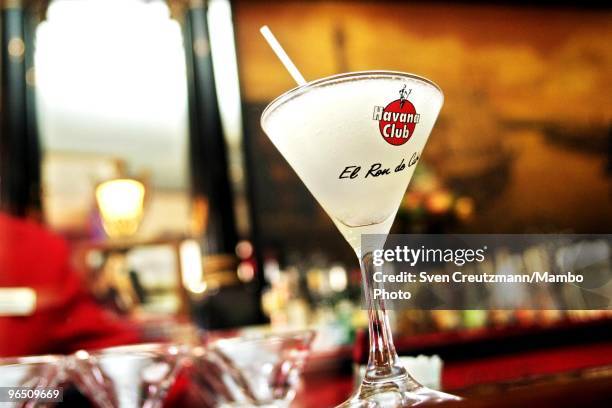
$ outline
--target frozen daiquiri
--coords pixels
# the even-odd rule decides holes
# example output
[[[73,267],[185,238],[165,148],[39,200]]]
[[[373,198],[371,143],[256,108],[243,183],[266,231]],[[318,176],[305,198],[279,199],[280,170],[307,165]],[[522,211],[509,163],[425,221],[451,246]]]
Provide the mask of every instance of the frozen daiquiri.
[[[366,374],[359,389],[342,407],[400,407],[457,398],[421,386],[406,371],[399,361],[394,347],[383,300],[374,298],[372,294],[379,284],[372,278],[378,267],[373,263],[372,248],[361,248],[361,234],[388,234],[403,196],[443,103],[443,95],[439,87],[427,79],[401,72],[374,71],[343,74],[321,79],[302,85],[280,96],[267,107],[262,116],[262,127],[271,140],[334,222],[356,253],[360,261],[370,320],[370,355]]]

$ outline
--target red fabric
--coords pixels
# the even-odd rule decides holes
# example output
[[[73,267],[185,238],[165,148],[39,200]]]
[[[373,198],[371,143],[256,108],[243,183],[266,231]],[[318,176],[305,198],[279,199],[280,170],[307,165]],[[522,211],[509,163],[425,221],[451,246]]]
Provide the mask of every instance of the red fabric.
[[[98,306],[84,288],[76,272],[70,267],[68,246],[65,241],[34,222],[15,218],[0,213],[0,287],[29,287],[35,290],[37,297],[36,311],[30,316],[0,316],[0,356],[10,356],[52,353],[66,353],[82,348],[96,348],[129,343],[138,342],[138,334],[135,328],[111,313]]]

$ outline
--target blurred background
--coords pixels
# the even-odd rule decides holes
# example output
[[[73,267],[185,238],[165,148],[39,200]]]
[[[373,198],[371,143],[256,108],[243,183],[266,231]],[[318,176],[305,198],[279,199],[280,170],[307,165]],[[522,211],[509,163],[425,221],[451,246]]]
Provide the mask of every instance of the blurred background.
[[[355,256],[330,220],[261,130],[259,119],[266,104],[296,85],[259,34],[259,27],[268,24],[308,81],[347,71],[384,69],[411,72],[434,80],[445,92],[445,103],[392,228],[394,233],[609,233],[612,229],[612,48],[612,10],[595,2],[431,2],[369,1],[86,0],[4,1],[2,10],[2,83],[0,151],[0,288],[23,287],[34,289],[3,301],[4,316],[31,316],[59,297],[43,290],[66,282],[65,277],[47,272],[52,259],[66,257],[69,273],[100,310],[112,310],[120,322],[137,321],[139,339],[184,338],[201,332],[256,326],[280,328],[315,327],[320,333],[314,345],[327,362],[364,358],[359,353],[368,318],[359,306],[360,278]],[[453,387],[550,371],[597,365],[602,350],[576,346],[576,342],[609,341],[610,315],[607,311],[410,311],[393,316],[399,347],[409,353],[437,353],[447,361],[475,358],[484,343],[501,355],[552,345],[574,348],[570,366],[545,368],[542,355],[492,372],[461,370],[444,380]],[[58,352],[51,340],[22,349],[0,338],[0,355]],[[92,333],[58,351],[98,343]],[[54,324],[69,326],[80,320],[56,314]],[[519,254],[519,270],[533,253],[527,250]],[[551,263],[557,249],[538,249]],[[13,323],[5,319],[5,335]],[[33,329],[25,324],[24,337]]]

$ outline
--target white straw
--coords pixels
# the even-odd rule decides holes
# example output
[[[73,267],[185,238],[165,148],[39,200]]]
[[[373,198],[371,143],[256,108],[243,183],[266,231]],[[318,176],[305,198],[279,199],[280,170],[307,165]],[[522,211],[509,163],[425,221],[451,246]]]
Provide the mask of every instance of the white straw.
[[[295,65],[284,50],[273,34],[270,30],[267,25],[261,27],[260,30],[261,33],[277,56],[298,85],[302,85],[306,84],[306,81]]]

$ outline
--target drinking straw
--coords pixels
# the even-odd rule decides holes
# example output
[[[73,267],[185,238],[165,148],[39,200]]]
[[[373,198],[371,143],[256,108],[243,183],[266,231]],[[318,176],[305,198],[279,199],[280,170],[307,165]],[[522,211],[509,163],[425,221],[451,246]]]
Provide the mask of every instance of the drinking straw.
[[[298,85],[302,85],[306,84],[306,81],[295,65],[289,57],[266,24],[259,29],[261,33],[277,56]]]

